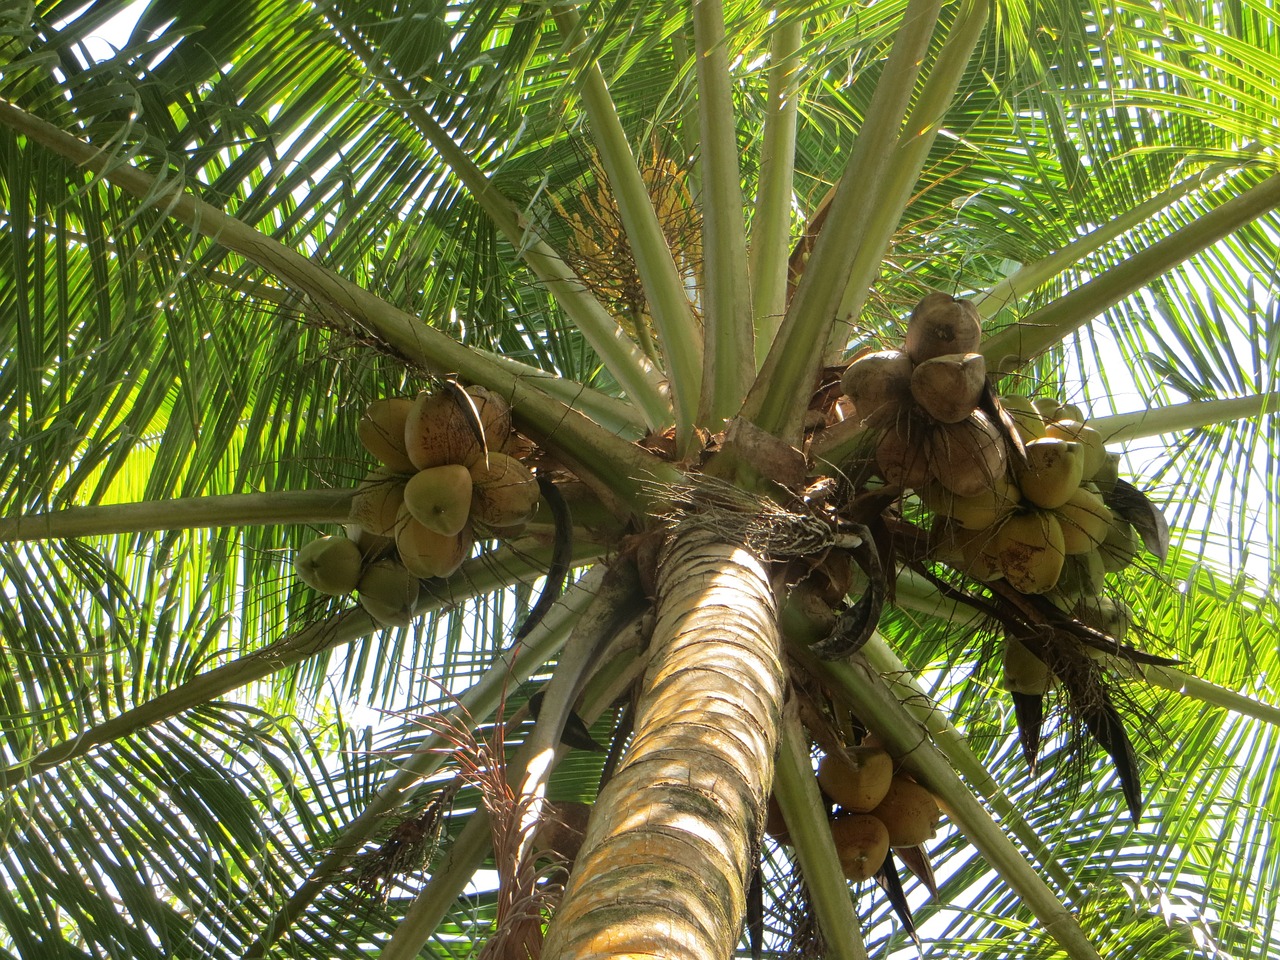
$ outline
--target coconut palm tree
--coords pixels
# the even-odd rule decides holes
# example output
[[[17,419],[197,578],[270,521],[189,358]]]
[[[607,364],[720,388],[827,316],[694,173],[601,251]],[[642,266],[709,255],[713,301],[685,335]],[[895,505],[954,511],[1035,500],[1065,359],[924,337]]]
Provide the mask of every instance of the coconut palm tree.
[[[884,957],[918,937],[932,956],[1279,956],[1275,692],[1278,356],[1277,17],[1268,5],[887,0],[868,5],[434,3],[45,2],[5,7],[0,112],[3,653],[1,951],[15,957],[622,955],[725,957],[737,951]],[[902,345],[907,315],[931,292],[981,319],[988,392],[1072,402],[1117,453],[1147,550],[1105,587],[1134,612],[1127,639],[989,578],[930,539],[937,511],[868,452],[888,432],[920,450],[946,448],[905,401],[890,424],[840,400],[840,371],[852,356]],[[508,402],[544,503],[522,530],[477,526],[475,549],[454,573],[415,580],[412,622],[386,626],[348,596],[321,596],[293,575],[294,552],[345,523],[374,460],[357,439],[361,414],[382,397],[459,396],[466,386]],[[846,880],[812,761],[872,737],[947,809],[939,837],[888,855],[875,883]],[[1000,686],[1006,632],[1061,675],[1051,692],[1011,699]],[[573,800],[594,803],[571,873],[558,864]],[[761,838],[771,793],[790,841]],[[1016,463],[1021,445],[1011,420],[998,441]],[[804,592],[826,597],[812,616],[798,610]]]

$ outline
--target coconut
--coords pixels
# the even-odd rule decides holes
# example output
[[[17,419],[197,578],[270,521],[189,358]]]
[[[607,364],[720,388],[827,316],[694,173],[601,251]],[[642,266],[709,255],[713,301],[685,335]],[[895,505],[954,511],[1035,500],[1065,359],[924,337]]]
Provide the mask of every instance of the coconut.
[[[1009,413],[1015,424],[1024,443],[1045,435],[1045,422],[1036,408],[1030,398],[1017,395],[999,397],[999,404]]]
[[[991,582],[1002,578],[1004,574],[998,557],[995,551],[997,527],[973,532],[961,547],[962,564],[957,568],[968,575],[984,582]]]
[[[781,807],[775,795],[771,793],[768,798],[766,808],[766,817],[764,829],[766,834],[782,844],[791,844],[791,839]]]
[[[994,480],[991,486],[972,497],[960,497],[948,490],[937,481],[929,482],[920,492],[921,498],[930,509],[947,517],[966,530],[983,530],[991,527],[1015,508],[1021,499],[1020,490],[1005,473]]]
[[[469,554],[473,539],[470,526],[466,525],[454,535],[443,535],[425,526],[412,516],[406,507],[402,507],[396,530],[396,545],[401,560],[411,573],[420,578],[445,577],[454,573]]]
[[[473,483],[472,512],[475,519],[484,524],[494,527],[510,527],[531,520],[536,510],[540,494],[536,479],[526,466],[513,458],[501,453],[490,453],[488,466],[478,462],[470,468]]]
[[[1075,609],[1075,615],[1081,622],[1111,637],[1117,641],[1123,641],[1132,625],[1134,618],[1134,611],[1124,602],[1105,595],[1100,595],[1080,600]]]
[[[378,559],[393,552],[395,548],[393,537],[383,536],[371,533],[363,528],[358,524],[349,522],[343,526],[347,537],[355,542],[361,552],[363,560],[367,562]]]
[[[1080,599],[1098,595],[1105,587],[1105,570],[1099,549],[1093,549],[1087,551],[1067,556],[1055,590],[1064,596],[1071,598],[1072,602],[1066,609],[1068,613]]]
[[[359,546],[352,540],[344,536],[325,536],[309,542],[299,549],[295,557],[295,569],[299,578],[318,592],[329,595],[340,595],[349,593],[355,589],[360,577],[362,556]]]
[[[1047,665],[1020,641],[1013,637],[1006,637],[1003,657],[1003,673],[1005,689],[1012,693],[1031,695],[1044,695],[1052,684],[1053,676]]]
[[[1048,509],[1059,507],[1065,503],[1080,486],[1084,465],[1083,448],[1081,444],[1059,438],[1046,437],[1028,442],[1025,446],[1026,460],[1016,479],[1024,497],[1035,505]]]
[[[974,410],[967,418],[957,423],[940,425],[929,435],[927,447],[930,472],[949,490],[962,497],[974,497],[994,488],[1006,471],[1004,439],[998,430],[982,410]]]
[[[1054,420],[1058,419],[1061,408],[1061,401],[1053,397],[1037,397],[1030,400],[1033,406],[1046,424]]]
[[[822,595],[821,591],[815,586],[805,582],[792,587],[779,610],[779,630],[788,641],[808,646],[828,637],[834,629],[837,617],[831,605]]]
[[[845,877],[855,882],[861,882],[873,878],[883,865],[888,854],[891,837],[883,821],[868,814],[855,813],[842,815],[829,821],[833,840]]]
[[[871,811],[871,815],[880,820],[886,827],[889,835],[889,845],[893,847],[918,845],[935,836],[941,813],[933,796],[926,788],[901,776],[894,776],[883,800]]]
[[[917,418],[905,417],[885,429],[876,447],[876,461],[882,475],[889,484],[907,489],[917,489],[923,486],[929,477],[928,457],[926,452],[925,429]]]
[[[413,621],[413,610],[419,595],[419,581],[398,560],[384,559],[370,564],[361,577],[357,587],[360,605],[378,622],[388,626],[407,627]]]
[[[504,397],[494,391],[479,385],[471,385],[465,388],[470,396],[483,425],[488,446],[492,450],[500,451],[505,448],[512,432],[513,425],[510,405]]]
[[[404,505],[410,514],[427,528],[444,536],[453,536],[460,532],[467,522],[470,513],[473,489],[471,475],[467,468],[459,464],[446,464],[420,471],[408,480],[403,493]]]
[[[557,860],[567,869],[571,869],[582,846],[593,805],[580,801],[546,801],[541,812],[541,818],[534,832],[531,844],[535,854],[547,855]]]
[[[471,415],[449,393],[424,391],[416,398],[408,415],[405,428],[406,449],[413,464],[419,470],[447,464],[464,464],[473,461],[482,454]]]
[[[536,453],[536,445],[532,440],[519,433],[512,431],[499,451],[522,461],[528,461]]]
[[[1103,466],[1107,458],[1103,437],[1096,429],[1080,421],[1062,419],[1047,423],[1044,435],[1078,442],[1082,445],[1084,457],[1082,480],[1087,481],[1093,479]]]
[[[854,360],[845,370],[841,378],[842,392],[854,402],[858,417],[865,421],[889,410],[894,410],[909,396],[912,371],[910,359],[902,351],[893,350],[867,354]]]
[[[1106,496],[1112,492],[1119,477],[1119,467],[1121,455],[1116,452],[1106,451],[1103,463],[1091,479],[1101,495]]]
[[[384,537],[394,537],[399,510],[403,502],[405,486],[408,478],[392,471],[388,468],[382,467],[374,470],[360,483],[358,491],[352,499],[349,517],[350,522],[374,535]]]
[[[357,425],[358,438],[365,449],[387,467],[399,473],[411,473],[415,468],[408,455],[405,443],[405,425],[414,401],[407,398],[388,398],[374,401],[366,409]]]
[[[888,791],[893,775],[894,761],[886,750],[877,746],[858,746],[847,749],[844,756],[834,753],[825,755],[819,763],[817,778],[822,790],[845,810],[856,812],[869,812],[881,802]]]
[[[1138,535],[1130,522],[1113,515],[1102,543],[1099,548],[1103,564],[1107,572],[1118,572],[1129,566],[1136,557],[1139,547]]]
[[[904,348],[913,363],[919,364],[934,357],[950,354],[966,354],[976,351],[981,338],[980,317],[973,303],[942,293],[930,293],[920,300],[913,310],[908,321]]]
[[[919,363],[912,372],[910,383],[911,394],[922,409],[934,420],[945,423],[955,423],[966,419],[978,404],[986,383],[986,367],[983,355],[976,353],[939,355]]]
[[[1014,588],[1029,595],[1047,593],[1055,586],[1063,568],[1065,554],[1061,524],[1053,515],[1042,510],[1012,515],[1004,521],[997,532],[994,551],[1005,577]]]
[[[486,450],[491,454],[502,449],[511,434],[511,416],[509,406],[501,396],[482,387],[472,386],[463,391],[459,388],[448,388],[439,392],[423,392],[414,401],[405,424],[406,450],[411,461],[419,470],[451,463],[468,466],[484,461]],[[485,446],[481,445],[477,424],[484,430]]]
[[[1064,536],[1064,548],[1067,554],[1081,554],[1093,550],[1102,544],[1110,527],[1112,513],[1099,496],[1083,487],[1078,487],[1066,502],[1053,511],[1061,523]]]
[[[1083,422],[1086,418],[1081,407],[1073,403],[1067,402],[1062,402],[1058,407],[1056,415],[1053,419],[1059,421],[1070,421]]]

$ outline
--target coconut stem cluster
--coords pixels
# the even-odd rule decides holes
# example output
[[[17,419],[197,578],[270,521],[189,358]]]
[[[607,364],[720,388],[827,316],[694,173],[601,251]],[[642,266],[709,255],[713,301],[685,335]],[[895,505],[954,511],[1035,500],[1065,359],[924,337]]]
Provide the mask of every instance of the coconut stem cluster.
[[[301,547],[294,563],[299,578],[323,594],[340,595],[355,592],[367,613],[383,625],[406,626],[412,621],[422,579],[449,576],[470,556],[477,526],[488,536],[507,539],[519,533],[536,512],[540,494],[535,477],[518,455],[529,450],[528,443],[513,432],[510,407],[501,396],[482,387],[449,384],[442,390],[421,392],[416,398],[384,398],[368,405],[356,429],[361,444],[379,463],[359,485],[343,535],[322,537]]]

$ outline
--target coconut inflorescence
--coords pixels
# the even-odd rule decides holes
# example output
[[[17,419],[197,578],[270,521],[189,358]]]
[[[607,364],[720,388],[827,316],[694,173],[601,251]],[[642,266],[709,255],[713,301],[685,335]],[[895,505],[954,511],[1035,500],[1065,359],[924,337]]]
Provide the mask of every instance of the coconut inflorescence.
[[[530,456],[533,446],[513,432],[510,406],[500,395],[481,387],[450,383],[438,390],[421,392],[416,398],[398,397],[377,400],[368,405],[356,428],[359,442],[379,463],[360,484],[352,503],[344,535],[322,537],[301,547],[294,562],[299,578],[320,592],[335,595],[355,592],[365,610],[379,623],[404,627],[411,621],[421,579],[451,575],[471,553],[478,523],[490,536],[500,536],[532,518],[539,501],[539,488],[533,474],[517,455]]]

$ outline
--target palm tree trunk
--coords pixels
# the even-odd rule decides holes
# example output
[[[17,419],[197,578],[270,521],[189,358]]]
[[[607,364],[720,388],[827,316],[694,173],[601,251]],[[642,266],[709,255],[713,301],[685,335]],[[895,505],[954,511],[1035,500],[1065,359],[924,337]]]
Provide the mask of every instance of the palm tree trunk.
[[[729,957],[738,941],[767,796],[772,784],[783,688],[774,597],[764,562],[746,549],[699,530],[676,533],[660,561],[652,655],[637,712],[635,735],[626,759],[600,795],[577,865],[549,931],[542,956],[548,960],[647,955],[704,960]]]

